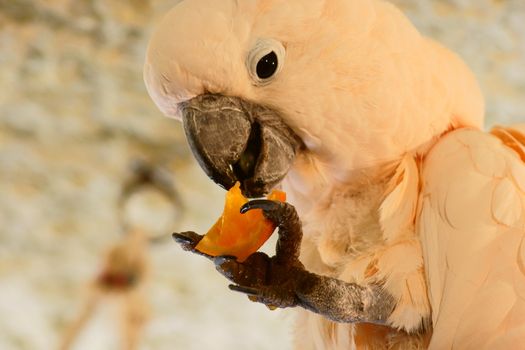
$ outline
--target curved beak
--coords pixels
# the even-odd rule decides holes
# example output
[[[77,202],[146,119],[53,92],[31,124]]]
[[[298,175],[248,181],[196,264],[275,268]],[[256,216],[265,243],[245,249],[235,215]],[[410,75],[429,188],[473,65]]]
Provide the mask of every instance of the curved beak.
[[[180,105],[182,113],[185,132],[191,149],[195,157],[207,175],[215,182],[227,189],[231,188],[236,181],[240,182],[243,193],[248,197],[259,197],[266,194],[282,180],[288,172],[298,151],[302,147],[302,143],[298,136],[283,122],[278,113],[271,109],[238,98],[219,95],[205,94],[196,97]]]

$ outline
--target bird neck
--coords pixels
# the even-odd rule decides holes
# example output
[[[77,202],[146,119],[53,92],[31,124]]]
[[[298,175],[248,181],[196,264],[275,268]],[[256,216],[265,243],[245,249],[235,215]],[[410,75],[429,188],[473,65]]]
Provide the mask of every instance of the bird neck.
[[[382,163],[365,169],[359,169],[341,170],[327,163],[323,163],[311,154],[306,153],[298,156],[292,168],[285,179],[282,184],[283,189],[287,192],[289,202],[295,205],[300,215],[309,213],[314,207],[319,206],[323,202],[329,202],[332,198],[340,195],[360,197],[364,195],[367,196],[366,192],[373,192],[375,196],[383,196],[384,192],[378,191],[377,188],[386,188],[387,183],[392,177],[401,159]]]

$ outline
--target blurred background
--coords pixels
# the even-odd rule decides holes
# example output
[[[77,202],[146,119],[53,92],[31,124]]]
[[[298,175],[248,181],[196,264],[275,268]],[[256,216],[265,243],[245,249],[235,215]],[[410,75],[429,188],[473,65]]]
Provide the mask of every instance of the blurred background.
[[[269,311],[263,306],[248,302],[245,297],[229,292],[226,281],[217,274],[209,262],[181,251],[169,238],[133,245],[144,259],[130,263],[131,269],[140,270],[138,282],[132,275],[126,283],[140,283],[140,291],[130,299],[123,289],[108,290],[100,286],[117,244],[131,247],[123,223],[134,220],[148,234],[157,236],[180,230],[206,231],[222,211],[223,192],[205,177],[191,157],[179,124],[162,116],[149,99],[142,80],[142,64],[148,38],[154,25],[177,0],[0,0],[0,349],[59,349],[67,334],[75,334],[71,349],[118,349],[130,337],[136,339],[140,349],[291,349],[291,318],[286,311]],[[458,52],[475,71],[487,98],[487,125],[525,121],[525,2],[521,0],[392,0],[402,7],[420,30]],[[163,181],[173,188],[176,195],[167,197],[155,189],[138,190],[122,204],[122,188],[134,175],[130,164],[140,159],[161,170]],[[91,316],[76,332],[72,329],[85,313]],[[135,331],[125,327],[137,324]]]

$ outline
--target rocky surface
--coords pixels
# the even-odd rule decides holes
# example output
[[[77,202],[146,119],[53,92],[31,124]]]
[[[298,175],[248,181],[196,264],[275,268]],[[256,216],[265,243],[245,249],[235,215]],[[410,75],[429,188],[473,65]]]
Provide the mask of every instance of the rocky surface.
[[[222,192],[207,180],[192,160],[179,125],[161,116],[148,97],[142,81],[142,63],[148,37],[154,24],[177,0],[0,0],[0,221],[0,349],[48,349],[56,347],[64,328],[80,308],[87,284],[100,268],[103,253],[121,234],[117,205],[123,180],[129,176],[129,163],[134,159],[143,158],[166,169],[172,174],[184,208],[176,222],[166,224],[166,231],[186,229],[206,230],[221,210]],[[207,262],[183,253],[168,240],[150,247],[151,273],[148,289],[152,317],[141,343],[143,349],[290,349],[289,322],[285,315],[248,302],[245,298],[227,291],[227,284]],[[488,124],[525,121],[525,3],[521,0],[392,0],[402,7],[421,30],[459,52],[477,74],[487,98]],[[107,299],[77,343],[76,349],[114,349],[119,340],[114,301]],[[168,220],[154,195],[139,210],[153,227]]]
[[[487,114],[487,127],[499,123],[525,122],[525,65],[525,2],[520,0],[392,0],[392,2],[400,6],[420,30],[425,34],[438,40],[459,54],[473,70],[479,81],[486,98]]]

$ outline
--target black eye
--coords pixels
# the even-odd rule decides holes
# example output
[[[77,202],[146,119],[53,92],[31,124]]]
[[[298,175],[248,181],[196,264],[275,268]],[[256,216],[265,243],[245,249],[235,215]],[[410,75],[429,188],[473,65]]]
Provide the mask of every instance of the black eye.
[[[268,38],[261,38],[256,41],[248,53],[245,62],[247,70],[252,82],[255,86],[264,86],[271,83],[276,76],[280,73],[284,66],[286,54],[286,50],[282,43],[274,39]]]
[[[278,58],[275,52],[272,51],[260,59],[257,64],[256,69],[257,76],[261,79],[267,79],[274,75],[278,68]]]

